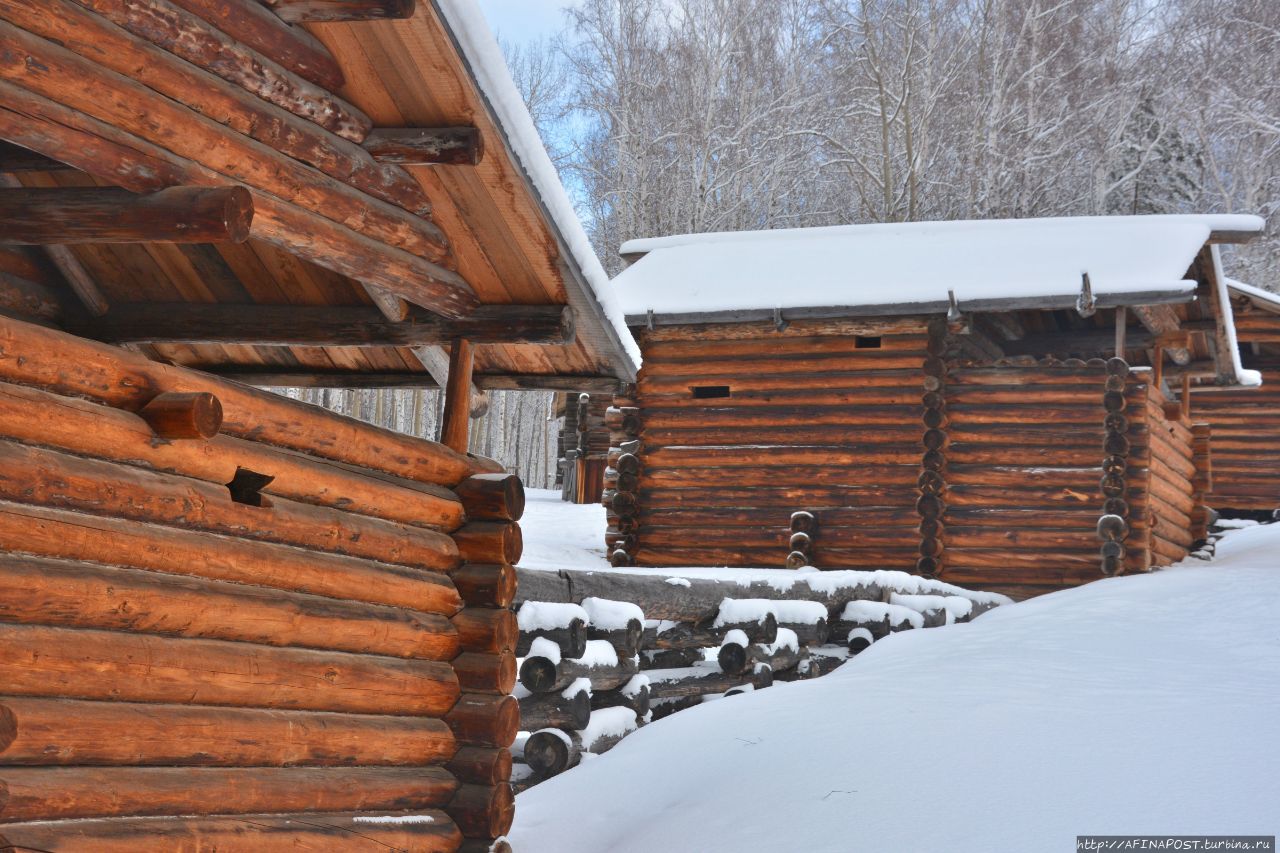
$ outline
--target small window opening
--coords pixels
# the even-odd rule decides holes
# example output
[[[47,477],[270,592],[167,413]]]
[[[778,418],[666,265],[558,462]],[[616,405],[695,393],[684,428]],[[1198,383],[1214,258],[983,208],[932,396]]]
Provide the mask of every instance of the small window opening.
[[[719,385],[715,386],[691,386],[694,399],[727,398],[731,396],[730,386],[724,385]]]
[[[270,500],[261,494],[261,490],[274,480],[273,476],[261,474],[248,469],[237,467],[234,477],[227,485],[231,497],[234,502],[257,507],[271,507]]]
[[[882,341],[881,336],[855,336],[855,349],[879,349],[882,345]]]

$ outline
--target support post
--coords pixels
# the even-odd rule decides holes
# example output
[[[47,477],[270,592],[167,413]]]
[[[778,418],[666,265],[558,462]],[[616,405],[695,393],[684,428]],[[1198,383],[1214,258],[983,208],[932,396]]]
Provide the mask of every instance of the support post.
[[[451,348],[441,435],[441,443],[460,453],[467,453],[470,397],[472,379],[473,357],[471,345],[468,340],[459,338],[454,341]]]
[[[1128,314],[1127,307],[1122,305],[1116,309],[1115,318],[1115,357],[1125,359]]]

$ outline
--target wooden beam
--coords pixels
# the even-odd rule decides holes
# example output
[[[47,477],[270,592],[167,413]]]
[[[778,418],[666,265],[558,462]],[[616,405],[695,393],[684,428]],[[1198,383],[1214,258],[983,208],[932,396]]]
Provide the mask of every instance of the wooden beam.
[[[457,452],[465,454],[468,446],[469,406],[469,396],[472,380],[473,355],[471,343],[465,339],[459,338],[452,343],[440,438],[441,443]]]
[[[463,335],[474,344],[562,345],[574,341],[572,310],[566,306],[483,306],[462,320],[448,320],[421,310],[411,311],[403,321],[388,320],[378,308],[359,306],[313,306],[154,303],[120,305],[82,330],[86,336],[113,343],[226,344],[273,346],[412,347],[446,345]]]
[[[302,28],[290,26],[270,10],[256,2],[216,0],[170,0],[173,4],[202,19],[233,40],[272,60],[293,73],[330,92],[338,91],[346,84],[340,67],[327,48]]]
[[[1115,312],[1115,357],[1124,359],[1127,348],[1127,332],[1128,312],[1126,306],[1119,306]]]
[[[392,19],[406,19],[412,17],[416,9],[416,0],[260,0],[284,21],[291,23],[340,22]]]
[[[42,248],[44,253],[50,262],[90,314],[100,316],[107,312],[109,305],[101,290],[91,276],[71,250],[61,245],[49,245]],[[0,192],[12,189],[22,189],[23,185],[15,178],[9,175],[0,174]]]
[[[1181,330],[1181,322],[1171,305],[1132,305],[1131,310],[1147,330],[1157,337],[1163,334]],[[1165,354],[1177,365],[1187,365],[1191,360],[1191,351],[1184,345],[1164,349]]]
[[[371,238],[364,218],[360,233],[336,219],[285,200],[266,191],[255,192],[254,237],[331,270],[394,293],[446,316],[463,317],[477,306],[478,299],[464,280],[455,272],[405,250]],[[112,125],[7,83],[0,82],[0,136],[46,154],[54,154],[92,175],[135,191],[152,191],[176,185],[226,186],[227,177]],[[358,193],[366,216],[376,207],[386,210],[390,206]],[[426,220],[415,219],[422,228],[434,228]]]
[[[94,243],[242,243],[248,238],[253,217],[253,198],[243,186],[215,188],[175,187],[142,196],[117,187],[95,188],[69,187],[47,188],[13,188],[0,190],[0,244],[63,245]]]
[[[412,348],[413,355],[441,388],[447,387],[450,373],[450,352],[444,346],[432,345],[425,345]],[[489,399],[487,393],[473,384],[468,393],[469,414],[471,418],[479,418],[487,412],[489,407]]]
[[[11,174],[23,172],[46,172],[71,170],[71,166],[17,145],[0,141],[0,174]]]
[[[194,369],[257,387],[329,388],[356,389],[383,389],[400,388],[437,389],[441,386],[428,372],[388,371],[319,371],[302,368],[297,369],[244,366],[215,365],[197,365]],[[475,387],[486,390],[543,390],[596,393],[611,393],[617,390],[622,381],[614,377],[593,375],[505,374],[472,374]]]
[[[1209,245],[1228,244],[1247,244],[1262,236],[1262,231],[1242,231],[1216,230],[1211,232],[1208,241]]]
[[[364,148],[379,162],[404,165],[476,165],[482,160],[484,149],[483,140],[478,127],[463,126],[444,128],[408,128],[404,129],[382,128],[372,130],[364,141]]]
[[[73,0],[45,0],[39,7],[10,0],[0,0],[0,16],[28,31],[58,43],[144,85],[286,155],[379,198],[415,212],[430,210],[430,202],[419,183],[403,169],[379,165],[357,142],[372,123],[364,116],[355,117],[312,85],[300,80],[291,81],[283,68],[272,79],[269,59],[256,58],[237,43],[233,54],[220,42],[211,43],[199,29],[212,30],[205,22],[174,7],[96,0],[103,14],[91,13]],[[238,79],[237,71],[250,76]]]
[[[1208,298],[1214,322],[1214,331],[1208,336],[1214,359],[1214,381],[1220,385],[1236,385],[1238,381],[1235,368],[1236,353],[1232,351],[1232,336],[1229,331],[1232,315],[1227,288],[1222,278],[1219,251],[1215,246],[1207,246],[1201,249],[1196,261],[1201,280],[1208,292]]]

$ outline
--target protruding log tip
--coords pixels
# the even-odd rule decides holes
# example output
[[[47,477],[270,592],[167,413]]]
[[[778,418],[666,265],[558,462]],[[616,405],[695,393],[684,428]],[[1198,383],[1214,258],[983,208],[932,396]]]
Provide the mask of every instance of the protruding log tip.
[[[167,439],[211,439],[219,433],[223,419],[223,408],[217,397],[207,392],[185,393],[172,393],[160,393],[138,412],[157,435]]]

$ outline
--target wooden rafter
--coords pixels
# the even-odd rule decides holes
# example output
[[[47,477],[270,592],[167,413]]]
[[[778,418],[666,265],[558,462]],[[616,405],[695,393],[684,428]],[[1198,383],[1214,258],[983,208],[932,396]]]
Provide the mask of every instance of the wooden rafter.
[[[448,128],[381,128],[372,130],[362,145],[378,162],[405,165],[477,165],[483,157],[484,147],[479,130],[474,127],[452,127]]]
[[[404,19],[412,17],[416,9],[416,0],[261,0],[283,20],[292,23],[359,21],[394,19]]]
[[[240,243],[248,238],[253,217],[252,195],[242,187],[174,187],[150,194],[133,194],[124,189],[71,187],[29,188],[0,189],[0,243],[35,245],[97,243]]]
[[[83,331],[91,337],[114,343],[215,344],[241,344],[263,346],[413,347],[447,345],[464,332],[474,344],[517,344],[562,345],[573,341],[572,310],[565,306],[484,306],[462,320],[448,320],[420,311],[412,311],[402,320],[392,321],[377,308],[357,306],[311,306],[156,303],[120,305]]]

